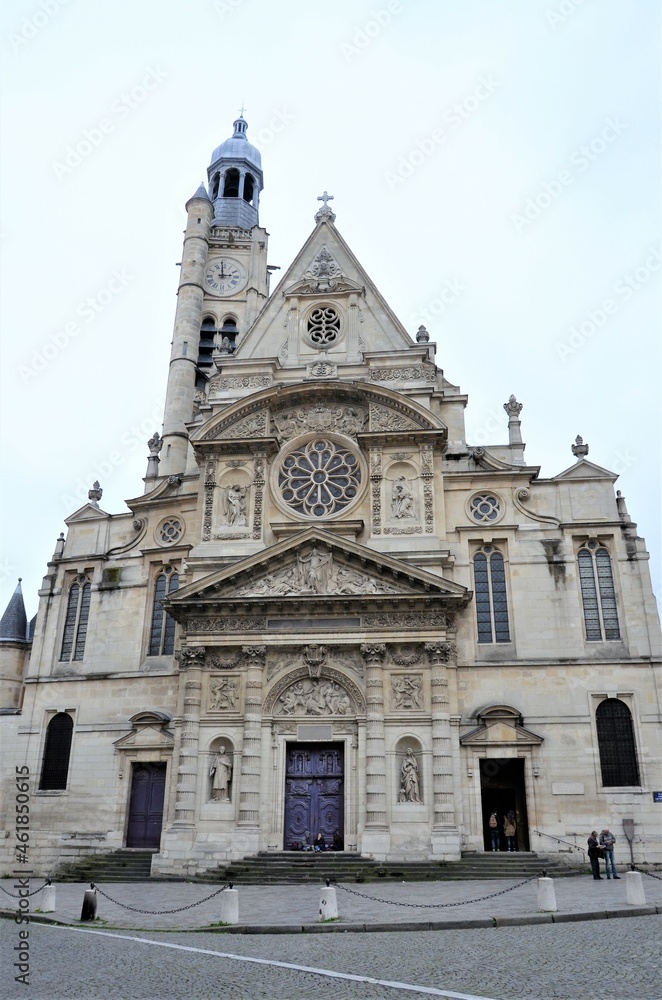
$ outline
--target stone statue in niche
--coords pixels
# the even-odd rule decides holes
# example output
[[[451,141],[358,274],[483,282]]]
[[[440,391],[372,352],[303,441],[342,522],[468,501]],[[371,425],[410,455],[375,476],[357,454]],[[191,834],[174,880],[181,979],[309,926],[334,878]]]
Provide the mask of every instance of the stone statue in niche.
[[[415,516],[412,486],[411,481],[407,480],[405,476],[402,475],[392,482],[391,510],[392,516],[397,519],[413,518]]]
[[[246,508],[248,488],[238,484],[234,484],[228,487],[222,487],[222,508],[225,524],[231,527],[246,526]]]
[[[410,675],[398,675],[392,677],[391,682],[394,708],[403,710],[421,709],[422,689],[422,677],[419,673]]]
[[[420,802],[420,794],[418,770],[418,763],[412,748],[408,747],[405,756],[401,769],[400,790],[399,800],[402,802]]]
[[[234,711],[237,709],[238,691],[238,679],[230,677],[222,677],[218,678],[213,678],[210,683],[209,708],[210,711]]]
[[[233,765],[232,759],[229,755],[225,753],[225,746],[221,744],[211,764],[209,773],[211,778],[211,798],[216,801],[230,801],[231,786]]]
[[[305,679],[296,682],[287,689],[279,699],[277,703],[277,713],[281,715],[309,715],[320,716],[328,714],[333,715],[347,715],[351,709],[351,703],[348,695],[338,683],[327,679],[321,680]]]

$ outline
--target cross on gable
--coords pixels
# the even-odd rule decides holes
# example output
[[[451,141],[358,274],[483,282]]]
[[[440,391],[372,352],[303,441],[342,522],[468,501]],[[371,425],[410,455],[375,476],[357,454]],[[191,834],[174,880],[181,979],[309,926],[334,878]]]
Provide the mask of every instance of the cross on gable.
[[[318,196],[317,199],[319,201],[323,201],[325,210],[328,206],[327,204],[329,200],[334,200],[334,196],[328,194],[326,190],[325,190],[322,196]]]

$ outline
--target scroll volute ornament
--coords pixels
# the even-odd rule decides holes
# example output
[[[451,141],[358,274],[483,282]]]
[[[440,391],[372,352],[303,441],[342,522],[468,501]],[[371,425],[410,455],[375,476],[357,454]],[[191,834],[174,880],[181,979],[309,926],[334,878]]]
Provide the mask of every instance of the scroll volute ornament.
[[[386,645],[382,643],[365,643],[360,646],[361,654],[369,665],[380,665],[384,660],[386,653]]]

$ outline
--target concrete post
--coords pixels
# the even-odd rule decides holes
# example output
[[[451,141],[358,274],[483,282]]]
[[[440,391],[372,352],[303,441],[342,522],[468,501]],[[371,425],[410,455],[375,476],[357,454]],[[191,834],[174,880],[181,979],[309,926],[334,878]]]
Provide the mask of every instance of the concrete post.
[[[94,921],[97,914],[97,894],[95,889],[90,889],[85,891],[80,921]]]
[[[56,886],[51,884],[44,887],[41,902],[41,912],[53,912],[56,908]]]
[[[642,874],[637,871],[628,871],[625,873],[626,881],[626,900],[628,905],[634,905],[641,906],[646,905]]]
[[[556,902],[555,889],[553,879],[548,877],[542,877],[538,879],[537,898],[538,910],[549,912],[556,912],[558,908]]]
[[[238,924],[239,903],[238,898],[238,890],[234,889],[226,889],[220,895],[220,921],[225,924],[232,925]]]
[[[320,921],[332,919],[336,919],[338,915],[337,896],[335,887],[328,886],[320,889]]]

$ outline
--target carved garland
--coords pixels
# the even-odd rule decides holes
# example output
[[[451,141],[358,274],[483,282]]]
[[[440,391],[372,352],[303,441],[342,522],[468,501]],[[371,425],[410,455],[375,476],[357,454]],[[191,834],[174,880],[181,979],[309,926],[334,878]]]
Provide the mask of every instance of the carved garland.
[[[214,501],[214,491],[216,487],[215,476],[215,461],[209,460],[206,464],[204,488],[205,490],[202,541],[209,541],[211,537],[212,521]]]
[[[434,500],[433,477],[433,452],[430,445],[424,445],[420,447],[421,470],[421,478],[423,482],[424,510],[425,529],[426,533],[432,533],[434,529]]]
[[[382,477],[382,449],[374,449],[370,455],[370,469],[372,512],[372,524],[373,534],[377,535],[381,534],[381,499]]]
[[[265,476],[264,469],[264,458],[262,454],[255,457],[254,470],[254,476],[253,483],[255,487],[255,493],[253,517],[253,526],[252,535],[253,539],[257,540],[261,539],[262,527],[263,495],[264,491]]]
[[[371,370],[370,375],[371,381],[419,380],[422,379],[433,383],[436,379],[436,371],[433,365],[422,365],[403,368],[384,368]]]

